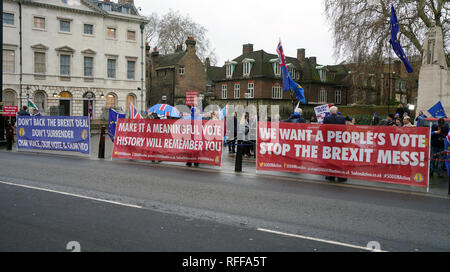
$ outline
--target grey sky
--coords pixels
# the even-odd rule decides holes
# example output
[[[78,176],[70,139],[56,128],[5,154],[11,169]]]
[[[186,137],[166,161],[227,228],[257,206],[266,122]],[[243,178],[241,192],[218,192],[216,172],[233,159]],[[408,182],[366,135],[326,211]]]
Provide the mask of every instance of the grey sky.
[[[179,10],[182,15],[189,14],[193,20],[207,28],[210,41],[217,55],[218,66],[222,66],[226,60],[235,58],[241,54],[243,44],[250,43],[254,44],[254,50],[262,49],[270,53],[275,53],[279,38],[281,38],[286,55],[295,57],[298,48],[306,48],[306,57],[317,56],[319,64],[336,64],[333,54],[333,42],[331,32],[324,16],[323,2],[319,0],[284,0],[280,1],[256,0],[229,0],[225,1],[211,0],[195,0],[191,1],[175,0],[135,0],[135,5],[142,8],[142,14],[147,15],[155,12],[161,15],[167,13],[169,9]]]

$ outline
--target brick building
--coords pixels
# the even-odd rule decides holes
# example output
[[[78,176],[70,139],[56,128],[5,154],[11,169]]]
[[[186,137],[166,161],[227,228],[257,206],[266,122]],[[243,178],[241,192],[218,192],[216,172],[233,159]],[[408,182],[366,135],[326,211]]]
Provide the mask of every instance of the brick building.
[[[205,66],[196,54],[196,42],[194,38],[190,37],[185,41],[186,49],[184,50],[182,46],[178,46],[175,52],[171,54],[160,55],[156,47],[151,53],[147,51],[149,72],[147,75],[147,98],[148,96],[147,104],[150,106],[160,103],[167,103],[172,105],[185,104],[185,96],[187,91],[198,91],[200,95],[205,93],[206,83],[206,77]]]
[[[292,92],[283,92],[282,86],[281,71],[277,55],[268,53],[263,50],[253,51],[253,44],[244,44],[241,55],[226,63],[221,67],[207,66],[208,89],[212,90],[215,94],[217,103],[223,105],[227,103],[235,104],[272,105],[276,104],[282,107],[281,111],[292,112],[292,105],[296,103],[296,99]],[[286,56],[287,65],[293,79],[304,88],[307,104],[314,105],[330,103],[337,104],[347,104],[348,86],[344,84],[347,73],[344,66],[325,66],[318,64],[316,57],[305,58],[305,49],[298,49],[296,57]]]

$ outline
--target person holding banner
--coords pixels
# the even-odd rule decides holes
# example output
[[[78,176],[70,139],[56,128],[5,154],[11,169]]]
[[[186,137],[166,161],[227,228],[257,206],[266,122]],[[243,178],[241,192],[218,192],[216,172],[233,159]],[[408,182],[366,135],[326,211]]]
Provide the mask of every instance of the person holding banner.
[[[324,118],[324,124],[333,124],[346,125],[346,121],[344,117],[338,115],[338,108],[335,106],[334,106],[330,108],[330,115]],[[337,177],[331,176],[327,176],[326,179],[331,181],[335,181],[335,178]],[[338,178],[337,182],[345,182],[348,180],[345,178]]]
[[[21,110],[21,111],[18,112],[18,115],[21,116],[30,116],[30,113],[28,112],[28,108],[27,106],[23,106]]]
[[[296,108],[293,114],[292,113],[287,121],[286,119],[286,122],[295,123],[306,123],[306,121],[303,117],[302,114],[303,112],[301,108]]]
[[[430,173],[430,177],[432,177],[434,172],[437,172],[439,177],[442,178],[443,176],[443,163],[446,157],[444,150],[445,144],[444,140],[449,132],[449,128],[444,119],[440,118],[437,125],[435,123],[432,127],[431,138],[431,152]]]

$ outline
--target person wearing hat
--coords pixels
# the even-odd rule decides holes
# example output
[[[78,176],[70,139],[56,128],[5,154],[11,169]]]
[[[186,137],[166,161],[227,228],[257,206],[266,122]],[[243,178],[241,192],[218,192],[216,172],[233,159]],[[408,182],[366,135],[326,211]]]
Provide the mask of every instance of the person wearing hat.
[[[431,139],[431,146],[430,177],[432,177],[434,172],[438,172],[437,173],[439,177],[443,177],[443,166],[446,155],[444,152],[445,143],[445,139],[449,132],[449,128],[444,119],[440,118],[437,123],[432,126]]]

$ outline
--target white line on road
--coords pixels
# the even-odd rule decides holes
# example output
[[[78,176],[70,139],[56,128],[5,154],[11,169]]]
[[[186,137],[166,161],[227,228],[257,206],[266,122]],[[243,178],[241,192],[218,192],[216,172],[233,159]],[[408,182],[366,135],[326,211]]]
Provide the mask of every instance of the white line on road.
[[[260,228],[256,229],[259,231],[275,234],[291,237],[309,240],[325,243],[341,246],[346,247],[369,251],[375,251],[375,250],[371,249],[371,248],[354,245],[330,240],[322,239],[311,237],[287,233],[276,231]],[[380,250],[376,250],[376,253],[377,252],[388,252],[386,251]]]
[[[2,184],[20,187],[42,191],[60,194],[63,195],[75,197],[85,199],[91,200],[113,204],[128,207],[142,209],[140,208],[144,208],[141,206],[113,201],[102,199],[87,196],[75,194],[64,192],[53,190],[37,187],[19,184],[1,181],[0,180],[0,184]]]

